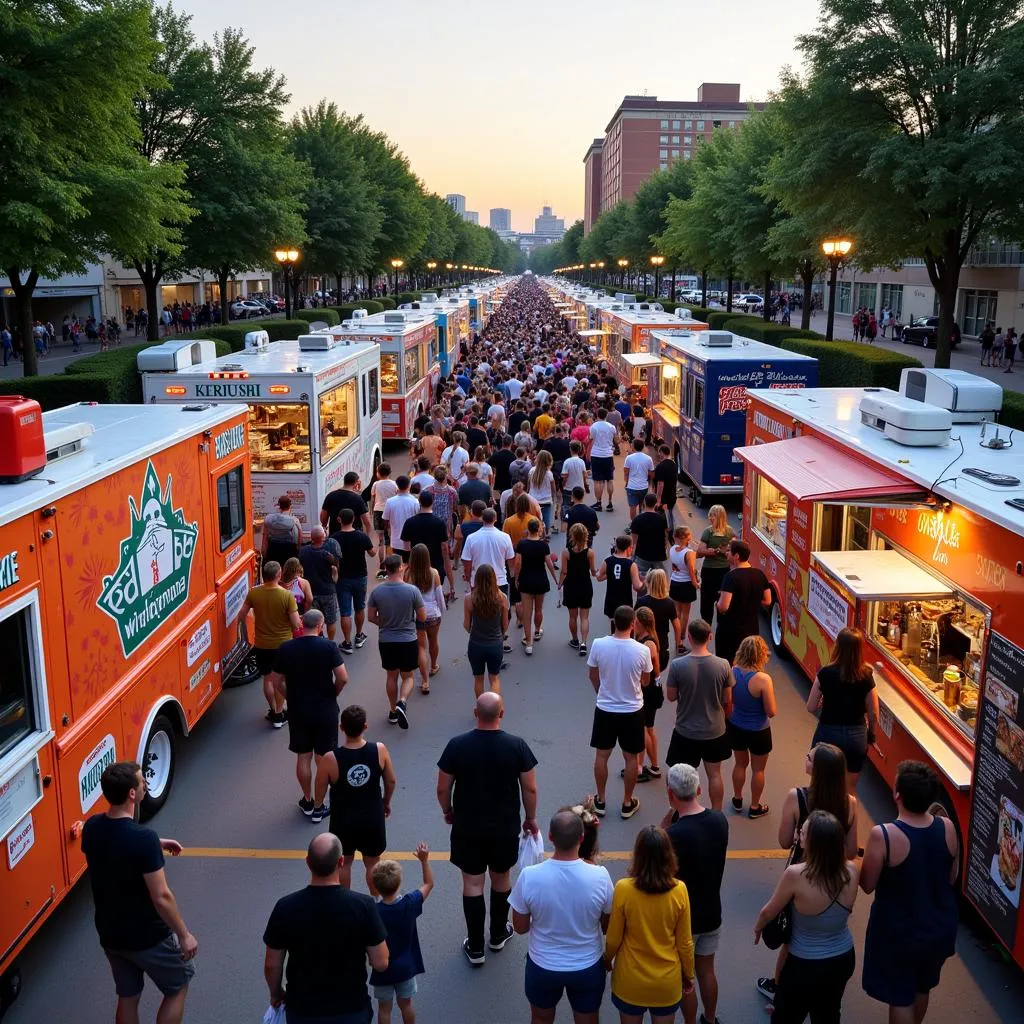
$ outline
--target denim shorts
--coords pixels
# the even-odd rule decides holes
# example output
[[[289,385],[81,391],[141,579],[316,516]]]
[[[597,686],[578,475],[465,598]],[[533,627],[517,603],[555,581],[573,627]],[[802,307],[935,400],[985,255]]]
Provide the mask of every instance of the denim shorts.
[[[531,1005],[543,1009],[554,1009],[561,1000],[563,993],[567,994],[571,1009],[576,1013],[584,1014],[597,1013],[602,1001],[606,983],[606,972],[602,959],[589,967],[573,971],[555,971],[541,968],[527,956],[525,972],[525,994]]]
[[[412,998],[418,992],[416,977],[407,980],[398,982],[393,985],[373,985],[374,998],[380,1002],[392,1003],[395,998],[406,999]]]
[[[637,489],[627,488],[626,490],[628,503],[630,507],[636,507],[642,505],[644,498],[648,492],[646,488],[642,489]]]
[[[829,743],[838,747],[845,754],[847,771],[851,773],[860,773],[863,769],[868,747],[866,725],[836,725],[819,723],[812,738],[812,746],[818,743]]]
[[[353,607],[357,612],[365,609],[368,580],[366,576],[359,578],[341,578],[336,583],[336,591],[341,617],[351,617],[353,613]]]

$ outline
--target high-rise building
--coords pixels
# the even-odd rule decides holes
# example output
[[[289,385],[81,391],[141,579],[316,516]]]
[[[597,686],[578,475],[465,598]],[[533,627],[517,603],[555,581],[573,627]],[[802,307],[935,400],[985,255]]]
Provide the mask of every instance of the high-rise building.
[[[489,212],[489,227],[497,231],[511,231],[511,210],[504,208],[492,208]]]
[[[459,216],[464,216],[466,209],[466,199],[464,195],[458,194],[447,194],[445,200]]]
[[[599,149],[595,139],[584,158],[585,178],[585,230],[589,229],[595,219],[622,200],[631,198],[645,179],[659,169],[664,170],[675,160],[689,160],[698,147],[710,139],[714,130],[722,128],[736,129],[753,111],[764,109],[764,103],[740,103],[740,84],[704,83],[698,88],[697,100],[659,101],[656,96],[625,96],[609,122]]]
[[[463,215],[464,219],[468,222],[479,226],[479,211],[474,211],[466,210]]]
[[[564,219],[554,216],[551,206],[544,206],[540,215],[535,218],[534,234],[555,241],[560,240],[565,233]]]

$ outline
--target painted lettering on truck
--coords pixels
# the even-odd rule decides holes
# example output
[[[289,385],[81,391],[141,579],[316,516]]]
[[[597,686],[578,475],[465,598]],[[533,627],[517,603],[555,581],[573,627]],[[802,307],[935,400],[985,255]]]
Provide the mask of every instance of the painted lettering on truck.
[[[195,383],[195,397],[200,398],[261,398],[261,387],[260,383],[244,382],[219,382],[215,383]]]

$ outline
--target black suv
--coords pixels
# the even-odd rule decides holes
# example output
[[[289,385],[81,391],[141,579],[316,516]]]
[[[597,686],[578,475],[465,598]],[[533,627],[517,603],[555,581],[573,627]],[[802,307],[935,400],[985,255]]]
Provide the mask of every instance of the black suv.
[[[939,321],[939,317],[934,316],[916,318],[912,323],[903,328],[902,337],[903,344],[919,344],[926,348],[936,348]],[[954,321],[951,347],[955,348],[959,344],[961,337],[959,326]]]

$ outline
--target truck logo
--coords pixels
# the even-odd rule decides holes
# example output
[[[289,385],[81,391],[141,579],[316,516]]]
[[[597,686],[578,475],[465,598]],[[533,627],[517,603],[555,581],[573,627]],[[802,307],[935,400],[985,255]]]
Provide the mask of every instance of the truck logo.
[[[747,391],[745,385],[729,385],[721,388],[719,392],[719,415],[729,412],[740,412],[745,411],[747,403]]]
[[[124,656],[128,657],[143,643],[188,599],[191,567],[198,535],[197,523],[187,523],[180,508],[174,510],[171,492],[172,481],[170,475],[163,491],[151,460],[148,465],[138,506],[132,496],[128,498],[132,521],[130,536],[121,542],[120,561],[116,575],[104,577],[102,591],[96,604],[116,622]]]
[[[18,559],[18,551],[13,551],[1,557],[0,558],[0,591],[20,582]]]
[[[219,460],[233,452],[244,447],[245,443],[245,428],[239,424],[215,436],[214,441],[215,458]]]
[[[79,790],[82,812],[87,813],[97,801],[101,795],[100,779],[105,768],[116,761],[116,744],[113,735],[107,734],[85,758],[79,772]]]
[[[195,397],[200,398],[259,398],[261,393],[261,385],[257,383],[240,383],[224,382],[220,383],[195,383]]]

